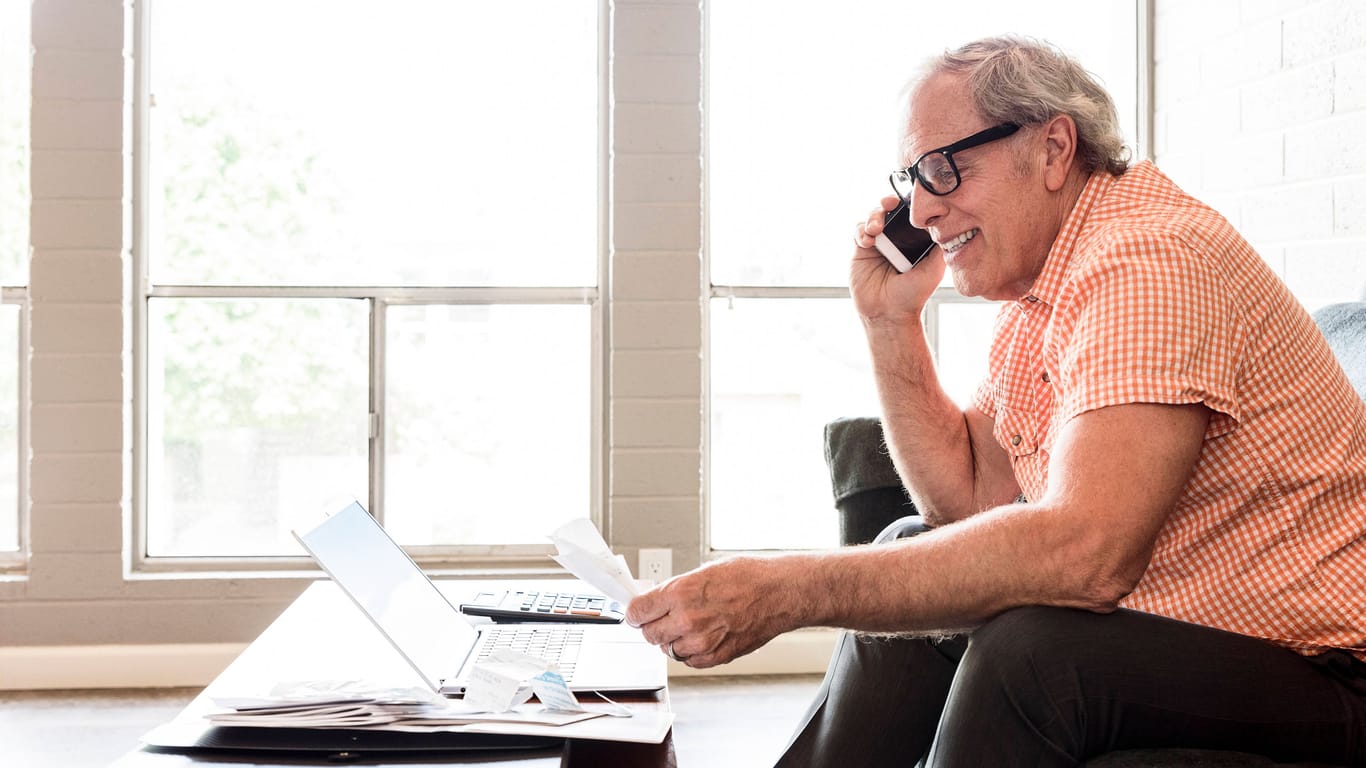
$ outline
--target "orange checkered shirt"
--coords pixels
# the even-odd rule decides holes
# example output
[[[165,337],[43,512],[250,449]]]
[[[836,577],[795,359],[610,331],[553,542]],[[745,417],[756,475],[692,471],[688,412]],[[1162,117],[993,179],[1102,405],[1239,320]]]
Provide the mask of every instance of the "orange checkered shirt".
[[[1127,607],[1265,639],[1308,655],[1339,647],[1366,661],[1366,409],[1308,314],[1245,240],[1216,212],[1184,193],[1147,161],[1117,177],[1095,173],[1066,220],[1029,295],[1003,306],[997,320],[988,378],[974,395],[974,405],[994,419],[994,437],[1009,454],[1025,498],[1040,499],[1046,487],[1050,451],[1063,425],[1079,413],[1129,403],[1203,404],[1213,411],[1200,456],[1180,501],[1160,531],[1149,567],[1132,593],[1120,602]]]

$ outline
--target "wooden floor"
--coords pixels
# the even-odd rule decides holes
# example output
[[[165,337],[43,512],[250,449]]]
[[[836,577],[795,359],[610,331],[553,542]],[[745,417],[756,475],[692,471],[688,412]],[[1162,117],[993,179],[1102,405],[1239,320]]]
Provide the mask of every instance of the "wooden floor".
[[[140,734],[173,717],[198,691],[186,689],[164,690],[0,692],[0,765],[18,768],[101,768],[137,746]],[[786,744],[799,717],[804,713],[821,679],[815,676],[770,676],[766,677],[691,677],[670,682],[671,700],[676,716],[674,739],[681,768],[752,768],[770,765]]]

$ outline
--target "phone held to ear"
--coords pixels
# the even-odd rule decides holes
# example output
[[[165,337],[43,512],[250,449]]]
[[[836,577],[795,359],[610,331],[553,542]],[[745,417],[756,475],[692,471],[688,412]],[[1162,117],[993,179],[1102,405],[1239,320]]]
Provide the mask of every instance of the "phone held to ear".
[[[904,201],[894,209],[886,214],[883,232],[875,237],[875,247],[898,271],[904,273],[912,268],[927,256],[935,245],[927,230],[917,228],[911,223],[909,209]]]

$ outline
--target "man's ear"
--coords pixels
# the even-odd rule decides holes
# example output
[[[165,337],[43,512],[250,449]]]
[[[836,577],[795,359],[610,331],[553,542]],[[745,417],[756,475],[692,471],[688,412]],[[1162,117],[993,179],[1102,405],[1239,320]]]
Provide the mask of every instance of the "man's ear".
[[[1077,146],[1076,129],[1075,123],[1071,117],[1065,114],[1055,116],[1045,123],[1042,129],[1045,144],[1044,169],[1044,179],[1046,187],[1050,192],[1056,192],[1063,187],[1072,168]]]

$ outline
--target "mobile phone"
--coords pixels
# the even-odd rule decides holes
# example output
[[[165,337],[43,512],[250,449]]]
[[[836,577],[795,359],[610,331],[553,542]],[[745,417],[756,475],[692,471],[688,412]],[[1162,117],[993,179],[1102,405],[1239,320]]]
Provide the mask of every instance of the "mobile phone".
[[[917,228],[911,223],[909,210],[904,200],[896,208],[886,214],[883,232],[875,237],[875,247],[898,271],[904,273],[912,268],[927,256],[935,245],[927,230]]]

